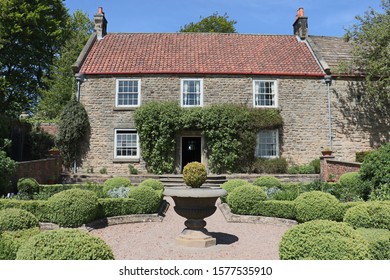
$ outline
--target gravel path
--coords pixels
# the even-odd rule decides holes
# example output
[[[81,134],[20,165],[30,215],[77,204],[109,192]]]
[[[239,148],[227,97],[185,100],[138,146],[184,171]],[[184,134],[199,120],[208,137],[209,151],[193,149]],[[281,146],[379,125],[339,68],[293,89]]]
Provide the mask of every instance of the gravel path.
[[[185,228],[184,223],[185,219],[177,215],[173,209],[174,203],[169,196],[164,198],[171,204],[162,222],[154,222],[136,223],[116,225],[94,230],[91,233],[102,238],[113,250],[115,259],[120,260],[189,260],[193,259],[198,260],[220,260],[224,259],[235,260],[278,260],[278,245],[283,234],[291,225],[241,223],[227,222],[222,212],[218,209],[215,214],[206,219],[208,231],[217,239],[217,245],[207,248],[188,248],[175,245],[175,239],[181,232]]]

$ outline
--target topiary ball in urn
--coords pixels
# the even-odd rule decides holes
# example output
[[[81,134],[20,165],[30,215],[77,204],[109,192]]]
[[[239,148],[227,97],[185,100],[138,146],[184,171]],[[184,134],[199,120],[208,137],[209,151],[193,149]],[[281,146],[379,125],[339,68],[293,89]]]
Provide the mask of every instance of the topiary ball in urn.
[[[202,164],[198,162],[191,162],[186,165],[183,170],[183,177],[185,184],[193,188],[200,188],[202,184],[206,182],[207,178],[207,174],[206,167]]]

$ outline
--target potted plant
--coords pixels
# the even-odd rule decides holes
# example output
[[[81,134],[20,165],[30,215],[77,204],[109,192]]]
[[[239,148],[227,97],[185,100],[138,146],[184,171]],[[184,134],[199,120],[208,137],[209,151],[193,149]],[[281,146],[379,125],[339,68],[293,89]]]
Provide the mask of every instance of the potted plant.
[[[322,155],[325,156],[331,156],[333,151],[328,147],[327,147],[321,151]]]
[[[193,162],[186,165],[183,170],[183,179],[187,186],[171,187],[165,188],[164,195],[171,196],[175,203],[174,209],[177,214],[187,219],[184,223],[186,227],[175,241],[179,245],[191,247],[207,247],[216,245],[216,239],[211,236],[205,227],[206,223],[205,218],[210,216],[215,213],[216,209],[215,204],[218,198],[227,194],[225,190],[219,187],[202,187],[207,178],[207,172],[205,166],[198,162]]]
[[[51,148],[49,151],[48,150],[50,156],[59,156],[60,154],[60,150],[56,147]]]

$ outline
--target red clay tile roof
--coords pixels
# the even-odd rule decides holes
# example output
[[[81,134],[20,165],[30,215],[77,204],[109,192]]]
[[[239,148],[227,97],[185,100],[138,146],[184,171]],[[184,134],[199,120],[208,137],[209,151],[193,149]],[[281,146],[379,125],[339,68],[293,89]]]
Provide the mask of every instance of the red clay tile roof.
[[[203,33],[109,33],[101,40],[95,42],[80,68],[80,74],[165,74],[253,74],[276,75],[322,76],[323,72],[305,42],[299,42],[295,36],[283,35],[258,35]]]

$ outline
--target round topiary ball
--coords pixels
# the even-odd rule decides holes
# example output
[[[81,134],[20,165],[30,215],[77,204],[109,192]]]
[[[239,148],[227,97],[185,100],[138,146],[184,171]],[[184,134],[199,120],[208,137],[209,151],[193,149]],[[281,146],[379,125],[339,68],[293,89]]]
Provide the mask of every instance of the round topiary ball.
[[[162,190],[164,189],[164,185],[161,181],[154,179],[150,178],[143,181],[139,184],[139,187],[144,186],[149,186],[153,188],[155,190]]]
[[[276,187],[280,188],[282,186],[282,182],[281,184],[280,180],[273,176],[267,175],[265,176],[264,176],[257,178],[253,181],[253,185],[263,187],[269,188],[272,187]]]
[[[295,200],[296,216],[297,222],[305,222],[318,219],[339,221],[342,220],[342,213],[340,203],[337,198],[330,194],[319,191],[313,191],[300,194]]]
[[[80,230],[74,229],[60,229],[58,230],[46,231],[32,237],[20,247],[15,258],[21,260],[113,260],[114,258],[111,248],[101,239]]]
[[[14,231],[32,228],[39,227],[39,222],[37,218],[31,213],[25,210],[14,208],[7,208],[9,209],[0,210],[0,233],[4,231]]]
[[[194,188],[199,188],[202,184],[206,182],[207,178],[207,174],[206,167],[202,164],[198,162],[191,162],[186,165],[183,170],[183,177],[185,184]]]
[[[306,259],[315,260],[363,260],[370,259],[369,247],[368,244],[362,236],[347,224],[333,221],[323,220],[315,220],[292,227],[283,236],[279,246],[279,255],[281,260],[302,260]]]
[[[344,216],[344,222],[349,224],[355,228],[369,228],[386,229],[390,230],[390,203],[375,201],[377,202],[369,202],[357,205],[347,210]]]
[[[259,203],[267,199],[266,193],[259,187],[251,184],[247,184],[238,187],[228,194],[227,198],[227,202],[233,213],[247,215],[257,215],[258,211]]]
[[[132,186],[132,184],[130,180],[128,178],[124,177],[113,177],[115,178],[110,178],[108,179],[104,182],[103,191],[106,196],[108,192],[108,191],[112,189],[123,187],[124,187],[128,188]]]
[[[50,221],[64,227],[76,227],[80,226],[85,223],[92,221],[96,218],[98,210],[98,197],[94,192],[86,190],[78,189],[69,189],[53,195],[48,199],[49,217]]]
[[[152,188],[148,186],[139,186],[131,189],[128,195],[128,197],[134,199],[138,204],[138,206],[136,212],[139,214],[145,214],[156,213],[160,204],[162,200],[162,196],[161,191],[157,191]]]
[[[33,178],[20,178],[17,183],[17,189],[20,194],[22,194],[30,196],[39,191],[39,183]]]

